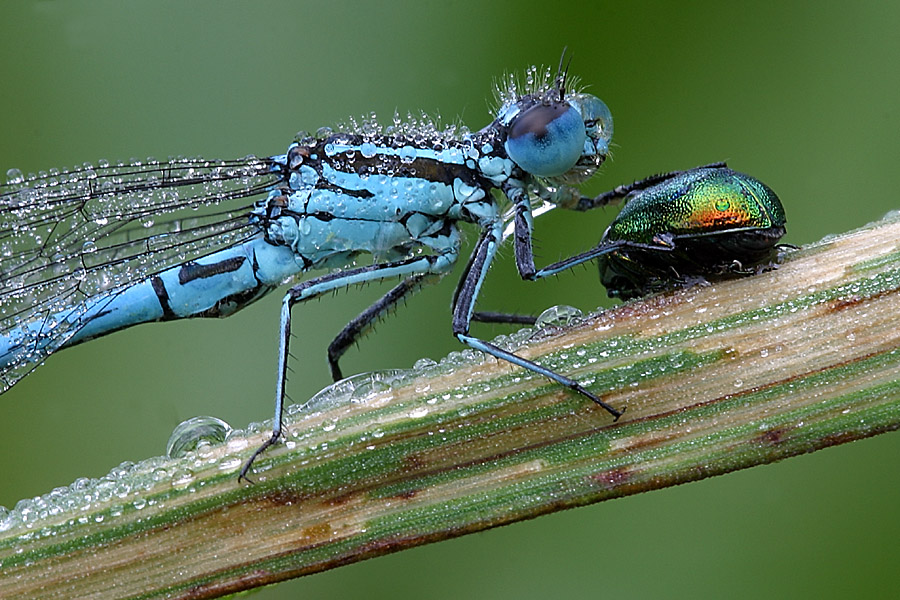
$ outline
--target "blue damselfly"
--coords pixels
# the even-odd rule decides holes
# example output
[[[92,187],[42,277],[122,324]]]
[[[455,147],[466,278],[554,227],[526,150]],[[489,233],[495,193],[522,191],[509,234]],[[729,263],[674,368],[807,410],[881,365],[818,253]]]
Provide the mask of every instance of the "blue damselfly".
[[[56,351],[139,323],[187,318],[228,316],[297,276],[316,269],[329,271],[288,288],[281,308],[275,422],[272,435],[243,468],[244,477],[254,458],[280,437],[292,306],[333,290],[367,282],[399,278],[401,282],[351,322],[339,333],[327,351],[334,380],[342,378],[338,362],[345,350],[399,301],[449,272],[460,254],[459,222],[480,226],[481,234],[453,297],[452,331],[465,345],[543,375],[594,401],[617,419],[621,413],[574,380],[469,334],[471,320],[493,318],[474,312],[479,291],[509,223],[514,233],[516,263],[522,278],[533,280],[558,272],[562,267],[535,268],[531,248],[533,207],[561,206],[582,211],[602,203],[583,197],[575,186],[590,178],[607,157],[612,130],[611,112],[597,97],[574,90],[565,72],[531,68],[522,83],[510,77],[500,91],[495,121],[473,133],[460,126],[440,128],[427,119],[397,119],[386,128],[369,119],[299,137],[282,155],[224,161],[189,158],[114,164],[101,163],[25,177],[13,170],[0,191],[0,388],[7,389]],[[510,203],[504,207],[493,191],[498,189]]]

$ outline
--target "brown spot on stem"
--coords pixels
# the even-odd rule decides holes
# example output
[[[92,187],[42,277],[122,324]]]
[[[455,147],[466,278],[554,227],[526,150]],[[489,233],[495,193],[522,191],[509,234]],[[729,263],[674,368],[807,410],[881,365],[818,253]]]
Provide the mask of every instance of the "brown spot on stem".
[[[619,488],[631,481],[633,472],[631,470],[620,467],[596,473],[590,476],[590,479],[605,489],[610,490]]]
[[[895,288],[886,290],[870,295],[865,296],[857,294],[850,295],[832,300],[823,304],[827,312],[838,312],[847,309],[857,307],[868,302],[895,294],[900,290]]]

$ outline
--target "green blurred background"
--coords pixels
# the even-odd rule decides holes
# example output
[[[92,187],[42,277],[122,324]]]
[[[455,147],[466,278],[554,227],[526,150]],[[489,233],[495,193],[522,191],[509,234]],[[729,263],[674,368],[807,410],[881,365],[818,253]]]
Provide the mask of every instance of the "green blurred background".
[[[0,173],[14,166],[26,172],[90,161],[181,154],[224,158],[282,153],[297,129],[312,129],[373,110],[387,120],[395,110],[459,115],[473,129],[488,123],[493,78],[534,63],[555,64],[564,45],[572,52],[571,71],[609,104],[615,118],[614,157],[587,189],[595,193],[652,173],[722,160],[765,181],[780,194],[789,216],[787,241],[802,245],[864,224],[899,206],[894,189],[900,146],[900,4],[881,2],[624,2],[516,2],[373,3],[329,2],[39,2],[4,4],[0,12],[0,132]],[[571,511],[338,569],[266,589],[255,598],[344,597],[518,598],[596,596],[873,597],[896,587],[900,523],[900,436],[891,434],[761,468]],[[100,476],[120,462],[161,454],[172,427],[189,416],[212,413],[237,426],[270,417],[274,378],[278,297],[277,293],[228,320],[171,323],[136,328],[60,353],[0,399],[0,436],[3,452],[0,504],[8,506],[83,476]],[[421,294],[343,361],[346,372],[410,366],[419,357],[438,358],[461,347],[450,335],[451,278]],[[324,351],[334,333],[385,289],[375,286],[295,309],[296,355],[288,392],[300,402],[329,382]],[[588,309],[609,304],[592,268],[536,284],[521,283],[508,251],[491,272],[480,307],[533,313],[562,302]],[[595,243],[614,210],[590,215],[552,214],[538,222],[537,249],[545,263]],[[483,325],[484,336],[503,332]]]

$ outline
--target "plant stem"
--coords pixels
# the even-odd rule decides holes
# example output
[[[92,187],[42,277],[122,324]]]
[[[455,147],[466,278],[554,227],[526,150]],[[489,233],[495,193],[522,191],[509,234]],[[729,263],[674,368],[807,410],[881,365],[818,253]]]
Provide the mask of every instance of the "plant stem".
[[[257,485],[238,484],[236,472],[268,431],[236,434],[220,446],[206,446],[180,459],[154,458],[22,503],[0,519],[0,596],[22,598],[209,598],[562,509],[708,477],[900,428],[900,331],[895,316],[900,313],[900,221],[893,217],[790,254],[780,269],[751,277],[660,295],[607,310],[574,325],[521,332],[506,342],[521,354],[576,378],[613,406],[628,409],[617,423],[602,409],[537,376],[470,351],[415,371],[359,376],[321,392],[306,409],[288,414],[286,441],[266,452],[255,464]]]

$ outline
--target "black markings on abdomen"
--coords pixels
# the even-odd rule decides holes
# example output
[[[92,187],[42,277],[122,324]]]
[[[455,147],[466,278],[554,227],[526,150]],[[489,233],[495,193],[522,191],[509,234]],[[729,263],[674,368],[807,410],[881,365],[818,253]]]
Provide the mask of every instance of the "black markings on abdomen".
[[[172,320],[178,318],[172,310],[169,301],[169,296],[164,283],[159,276],[153,276],[150,280],[151,285],[157,297],[163,313],[161,320]]]
[[[213,277],[224,273],[228,273],[236,271],[241,268],[247,257],[232,257],[213,264],[199,264],[192,262],[182,265],[178,273],[178,277],[179,283],[183,285],[195,280],[200,279]]]

